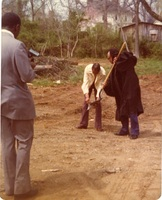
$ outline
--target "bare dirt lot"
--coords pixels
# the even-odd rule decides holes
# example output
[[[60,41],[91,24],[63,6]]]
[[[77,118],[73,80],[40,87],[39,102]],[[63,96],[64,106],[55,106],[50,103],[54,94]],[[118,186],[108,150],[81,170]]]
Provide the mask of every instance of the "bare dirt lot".
[[[94,128],[94,108],[90,109],[89,128],[84,130],[79,130],[75,128],[78,124],[80,120],[83,97],[80,85],[60,85],[52,87],[42,87],[30,86],[31,91],[35,101],[37,116],[35,123],[35,135],[32,148],[31,157],[31,177],[33,185],[38,188],[39,192],[33,200],[157,200],[161,194],[161,160],[162,98],[161,94],[162,88],[162,80],[159,75],[146,76],[140,77],[140,82],[142,94],[142,99],[145,113],[139,117],[140,129],[140,137],[136,140],[131,140],[126,136],[119,137],[114,135],[120,128],[120,123],[114,120],[115,106],[115,100],[103,93],[102,97],[103,121],[103,132],[97,132]],[[13,200],[13,197],[6,197],[2,188],[0,195],[9,200]]]

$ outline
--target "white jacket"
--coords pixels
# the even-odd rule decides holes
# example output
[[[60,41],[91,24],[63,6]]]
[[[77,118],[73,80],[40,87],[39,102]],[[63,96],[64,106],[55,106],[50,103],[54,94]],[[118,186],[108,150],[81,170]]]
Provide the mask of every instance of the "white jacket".
[[[101,89],[102,89],[104,80],[106,75],[105,69],[101,66],[100,65],[100,70],[96,77],[96,80],[94,75],[94,73],[93,75],[92,68],[93,64],[90,64],[86,66],[84,72],[83,83],[81,87],[83,92],[83,94],[85,94],[89,93],[89,89],[92,84],[93,84],[95,78],[95,82],[94,84],[97,91],[96,97],[99,97]]]

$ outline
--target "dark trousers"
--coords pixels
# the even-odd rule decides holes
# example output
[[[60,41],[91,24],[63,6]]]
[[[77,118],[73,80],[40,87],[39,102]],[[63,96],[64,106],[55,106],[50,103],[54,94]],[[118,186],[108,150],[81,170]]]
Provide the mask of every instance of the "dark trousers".
[[[101,104],[100,100],[97,104],[96,102],[95,109],[96,110],[95,117],[95,128],[98,129],[102,129],[102,122],[101,120],[102,116],[102,111]],[[80,126],[88,127],[89,112],[90,111],[86,109],[88,109],[88,105],[85,100],[85,96],[84,98],[84,101],[82,111],[81,121],[80,122]],[[89,89],[89,97],[91,96],[93,88],[94,89],[95,101],[96,99],[96,95],[97,91],[95,87],[94,86],[93,84]]]
[[[138,118],[137,114],[132,113],[132,114],[129,115],[129,117],[123,116],[121,120],[122,126],[121,131],[128,132],[129,132],[129,118],[130,120],[131,129],[130,131],[130,135],[139,135],[139,127]]]

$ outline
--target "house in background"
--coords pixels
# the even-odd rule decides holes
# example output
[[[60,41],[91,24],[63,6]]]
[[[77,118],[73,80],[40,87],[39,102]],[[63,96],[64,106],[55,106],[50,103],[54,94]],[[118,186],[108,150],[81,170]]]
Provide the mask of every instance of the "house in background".
[[[153,42],[158,42],[162,43],[162,24],[156,24],[144,22],[139,22],[139,40],[141,40],[145,38],[146,39]],[[122,36],[123,33],[126,40],[129,38],[133,40],[134,42],[135,38],[135,23],[125,26],[122,27],[122,31],[120,28],[120,34],[122,38],[123,34]]]
[[[119,32],[122,38],[124,34],[126,41],[129,37],[133,42],[135,39],[135,20],[134,13],[133,13],[128,10],[124,8],[120,7],[120,5],[116,3],[115,5],[115,3],[108,6],[107,12],[106,19],[108,28],[115,32]],[[81,31],[86,31],[87,28],[91,28],[96,26],[97,22],[98,23],[104,24],[104,7],[100,6],[101,7],[97,6],[98,1],[94,0],[87,0],[87,6],[85,11],[84,20],[81,24]],[[158,42],[162,43],[162,23],[155,21],[154,23],[142,22],[141,22],[139,18],[139,40],[141,40],[144,38],[149,40],[150,41]],[[114,0],[114,2],[117,1],[118,0]]]
[[[118,8],[113,4],[107,9],[106,14],[107,27],[111,29],[113,30],[111,31],[119,31],[119,28],[123,26],[129,25],[132,21],[133,17],[133,13],[128,10],[125,10],[125,9],[118,6]],[[102,8],[98,8],[96,7],[94,2],[92,0],[92,2],[88,4],[85,10],[84,19],[81,23],[80,26],[81,27],[81,31],[86,31],[87,28],[91,28],[95,27],[98,23],[104,24],[104,9]]]

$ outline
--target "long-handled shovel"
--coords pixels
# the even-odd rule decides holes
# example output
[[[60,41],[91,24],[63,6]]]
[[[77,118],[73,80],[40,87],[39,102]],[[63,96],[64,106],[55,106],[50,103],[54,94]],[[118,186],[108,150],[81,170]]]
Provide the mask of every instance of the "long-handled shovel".
[[[102,90],[103,90],[107,83],[107,81],[115,65],[115,64],[119,57],[121,53],[126,45],[126,43],[125,41],[122,45],[116,58],[116,60],[113,64],[111,68],[104,81],[103,86],[100,92],[100,94]],[[92,105],[94,105],[100,101],[101,101],[102,98],[98,99],[100,100],[96,100],[88,104],[88,106],[87,110],[89,110],[90,109]]]
[[[90,110],[91,107],[94,106],[102,100],[102,98],[98,99],[100,100],[96,100],[94,101],[89,103],[88,106],[87,110]]]
[[[116,60],[113,64],[110,70],[105,79],[103,84],[103,88],[102,89],[106,86],[107,82],[108,79],[116,63],[116,62],[118,59],[120,55],[126,44],[126,43],[125,41],[122,45],[116,58]]]

